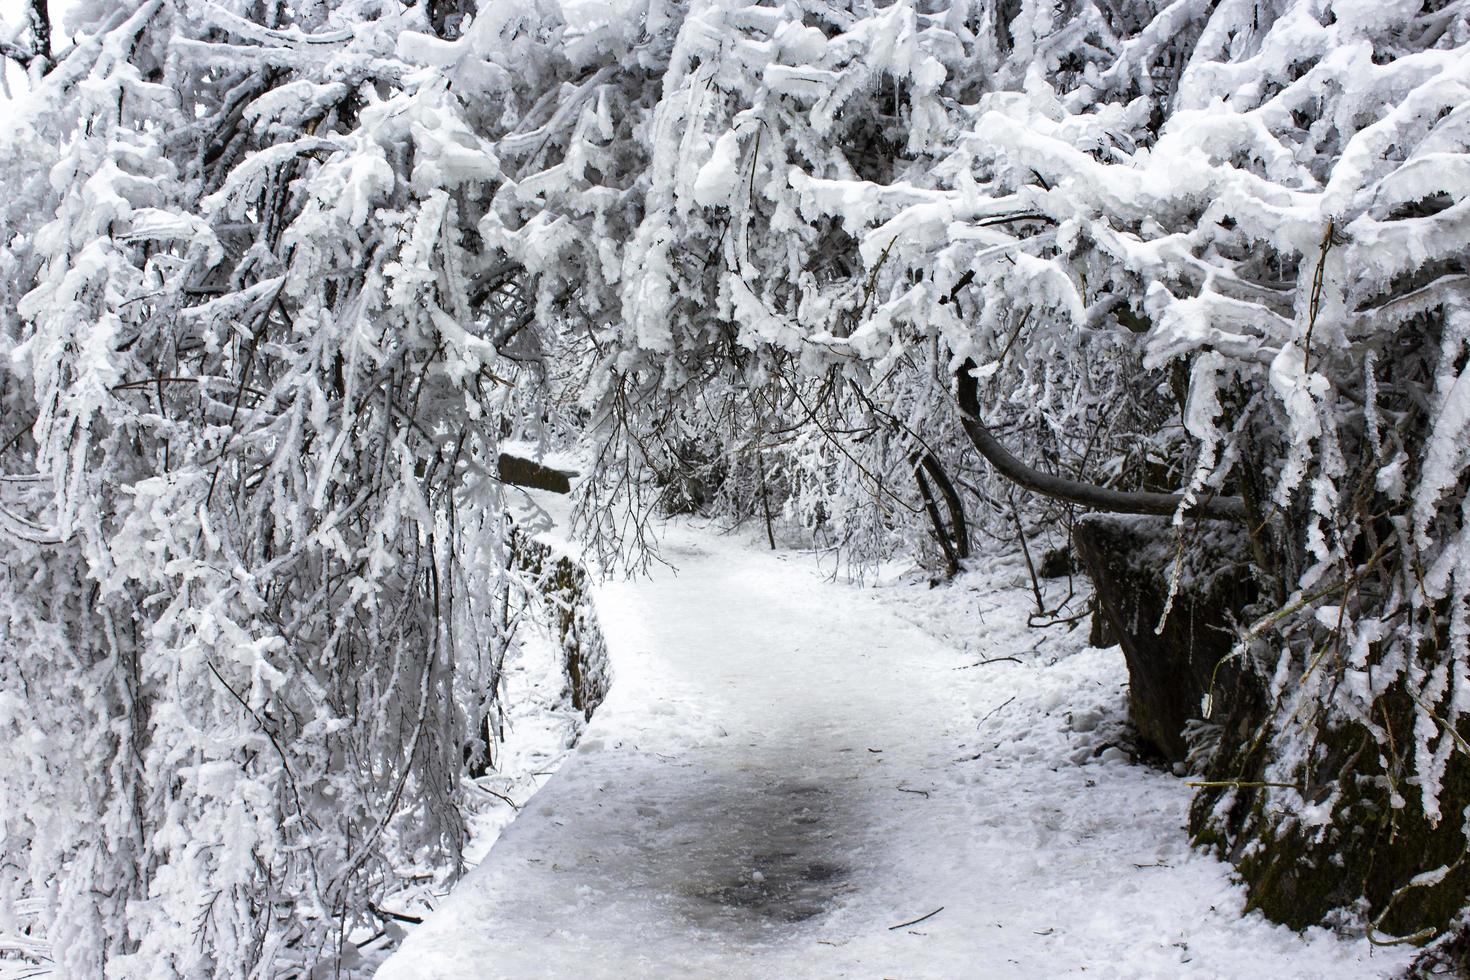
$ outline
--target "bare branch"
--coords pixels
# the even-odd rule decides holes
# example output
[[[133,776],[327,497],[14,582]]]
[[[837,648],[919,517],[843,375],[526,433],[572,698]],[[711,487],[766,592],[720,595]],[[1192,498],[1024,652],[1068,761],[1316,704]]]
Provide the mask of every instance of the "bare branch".
[[[1107,512],[1172,516],[1185,504],[1185,495],[1137,491],[1122,491],[1081,482],[1034,469],[1009,452],[994,436],[980,418],[977,382],[972,373],[975,367],[973,360],[967,359],[957,372],[957,398],[965,432],[982,456],[1004,476],[1021,487],[1052,498],[1067,501]],[[1186,506],[1184,512],[1188,516],[1245,521],[1245,507],[1241,497],[1212,497]]]

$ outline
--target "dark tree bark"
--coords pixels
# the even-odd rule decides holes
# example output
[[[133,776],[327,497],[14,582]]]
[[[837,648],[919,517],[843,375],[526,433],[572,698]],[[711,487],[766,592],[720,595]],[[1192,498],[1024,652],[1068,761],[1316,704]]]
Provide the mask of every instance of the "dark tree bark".
[[[12,60],[28,71],[34,66],[38,66],[43,75],[52,68],[52,27],[48,0],[29,0],[25,21],[29,29],[29,44],[0,42],[0,57]]]
[[[958,574],[962,560],[970,556],[967,522],[961,498],[939,462],[930,452],[914,453],[911,459],[917,484],[936,537],[945,555],[951,575]],[[947,528],[929,482],[931,476],[944,499],[949,518]]]
[[[965,432],[982,456],[1004,476],[1021,487],[1049,497],[1112,513],[1171,516],[1178,511],[1184,499],[1183,495],[1138,491],[1119,491],[1043,472],[1029,466],[1009,452],[994,436],[980,418],[978,384],[972,373],[976,365],[968,358],[957,372],[957,398]],[[1185,510],[1187,516],[1244,521],[1246,516],[1244,503],[1240,497],[1211,497],[1194,503]]]

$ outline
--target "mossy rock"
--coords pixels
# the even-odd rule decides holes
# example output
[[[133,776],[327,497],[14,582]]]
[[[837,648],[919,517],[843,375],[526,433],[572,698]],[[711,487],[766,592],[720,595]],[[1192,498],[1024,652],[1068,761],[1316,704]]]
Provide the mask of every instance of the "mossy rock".
[[[1470,870],[1463,816],[1470,804],[1470,760],[1457,752],[1450,761],[1438,799],[1443,819],[1433,824],[1425,817],[1410,759],[1389,757],[1364,726],[1339,719],[1318,724],[1307,766],[1292,778],[1296,788],[1265,786],[1278,744],[1265,683],[1248,658],[1229,659],[1239,623],[1260,615],[1245,542],[1234,527],[1199,521],[1183,539],[1164,520],[1109,517],[1087,517],[1073,532],[1075,550],[1093,583],[1099,616],[1119,640],[1129,668],[1129,712],[1141,740],[1169,762],[1179,761],[1205,737],[1212,746],[1204,781],[1190,811],[1193,840],[1233,863],[1247,887],[1249,907],[1297,930],[1323,923],[1344,910],[1364,915],[1380,938],[1412,937],[1423,943],[1455,926],[1470,897]],[[1384,693],[1375,706],[1375,718],[1408,741],[1419,711],[1405,692]],[[1156,633],[1176,563],[1183,574],[1163,629]],[[1322,825],[1305,826],[1295,817],[1309,807],[1331,807]],[[1208,690],[1214,710],[1207,722],[1199,722],[1201,698]],[[1394,808],[1391,786],[1397,784],[1404,801]],[[1200,736],[1187,739],[1185,729],[1193,721]],[[1284,793],[1302,797],[1288,808]]]
[[[609,683],[604,640],[593,611],[591,582],[582,566],[566,555],[556,553],[546,544],[526,534],[518,527],[512,530],[509,543],[513,567],[532,574],[541,597],[549,600],[563,653],[563,668],[568,681],[568,691],[573,706],[589,720],[606,695]]]
[[[1264,752],[1248,748],[1221,752],[1209,775],[1213,780],[1239,780],[1242,786],[1203,789],[1195,798],[1190,817],[1195,841],[1234,863],[1248,890],[1248,907],[1297,930],[1319,924],[1341,908],[1363,912],[1382,938],[1412,937],[1424,943],[1453,926],[1470,896],[1470,872],[1462,815],[1470,801],[1470,765],[1458,754],[1451,759],[1438,800],[1444,817],[1435,825],[1424,816],[1416,787],[1404,785],[1405,806],[1393,808],[1389,783],[1390,774],[1367,730],[1351,724],[1320,733],[1311,772],[1303,774],[1302,793],[1313,804],[1335,798],[1329,820],[1323,827],[1305,828],[1272,800],[1280,788],[1254,786],[1264,771]],[[1408,731],[1407,698],[1398,698],[1396,728]],[[1409,884],[1421,875],[1427,877],[1418,885]]]

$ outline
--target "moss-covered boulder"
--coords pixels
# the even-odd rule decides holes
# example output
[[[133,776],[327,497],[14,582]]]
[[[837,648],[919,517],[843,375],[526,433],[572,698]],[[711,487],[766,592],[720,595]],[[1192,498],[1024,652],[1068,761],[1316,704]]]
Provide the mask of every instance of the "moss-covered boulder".
[[[1345,910],[1372,922],[1374,939],[1426,942],[1457,927],[1470,896],[1470,869],[1464,815],[1470,805],[1470,763],[1462,752],[1452,756],[1437,799],[1442,820],[1427,819],[1410,759],[1416,714],[1414,701],[1400,689],[1380,696],[1375,724],[1399,740],[1377,738],[1361,724],[1328,712],[1283,738],[1281,707],[1269,695],[1270,656],[1230,657],[1245,621],[1262,615],[1242,533],[1232,526],[1197,521],[1181,532],[1160,519],[1091,515],[1073,529],[1075,550],[1095,589],[1095,608],[1107,633],[1121,644],[1130,675],[1130,714],[1141,740],[1171,763],[1189,758],[1200,778],[1189,825],[1195,840],[1234,864],[1248,889],[1249,907],[1298,930],[1332,920]],[[1464,963],[1470,937],[1438,946],[1435,964]],[[1300,762],[1286,767],[1275,754],[1289,743]],[[1208,719],[1202,718],[1201,703],[1208,691],[1213,706]],[[1293,641],[1316,648],[1309,634]]]
[[[536,594],[549,606],[563,653],[563,667],[568,683],[568,695],[573,706],[589,720],[606,695],[609,684],[606,644],[592,602],[592,582],[581,564],[517,527],[511,533],[509,545],[512,567],[530,575]]]
[[[1376,940],[1426,942],[1452,928],[1470,896],[1470,868],[1463,816],[1470,803],[1470,766],[1461,755],[1451,758],[1438,799],[1443,818],[1431,823],[1418,800],[1419,789],[1405,780],[1406,760],[1382,749],[1367,729],[1350,723],[1320,730],[1292,784],[1282,785],[1267,778],[1271,740],[1264,726],[1251,737],[1223,740],[1191,809],[1191,829],[1196,839],[1235,864],[1248,889],[1249,907],[1298,930],[1325,921],[1341,910],[1351,910],[1372,923]],[[1386,719],[1389,728],[1406,734],[1412,730],[1411,702],[1401,694],[1383,701],[1397,706]]]

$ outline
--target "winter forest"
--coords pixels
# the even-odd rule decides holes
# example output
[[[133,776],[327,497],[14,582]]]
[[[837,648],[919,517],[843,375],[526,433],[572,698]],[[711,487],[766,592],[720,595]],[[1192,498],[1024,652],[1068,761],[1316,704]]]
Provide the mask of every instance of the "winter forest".
[[[3,0],[0,30],[0,977],[77,980],[563,977],[1364,977],[1470,975],[1470,2],[1460,0]]]

